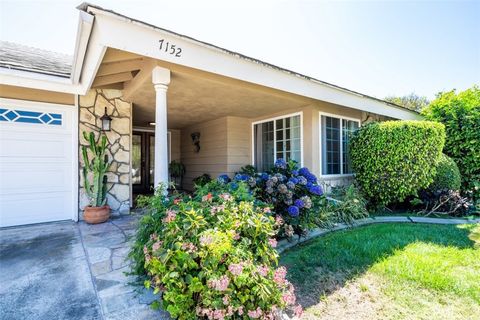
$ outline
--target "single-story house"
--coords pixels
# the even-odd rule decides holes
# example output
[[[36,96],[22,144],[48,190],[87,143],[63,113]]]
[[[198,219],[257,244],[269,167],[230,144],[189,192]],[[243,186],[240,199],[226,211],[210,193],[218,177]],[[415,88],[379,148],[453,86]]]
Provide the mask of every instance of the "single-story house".
[[[109,155],[113,162],[108,175],[108,203],[115,212],[129,212],[134,194],[148,192],[151,187],[169,179],[168,166],[171,160],[181,161],[186,167],[183,189],[192,189],[192,179],[206,172],[214,177],[224,173],[231,174],[251,163],[261,170],[272,165],[277,158],[293,159],[312,170],[326,186],[344,183],[352,174],[348,157],[348,133],[368,121],[390,119],[419,119],[418,114],[402,107],[251,58],[90,4],[83,4],[78,7],[80,15],[75,49],[73,57],[7,42],[0,43],[0,227],[70,219],[76,221],[82,217],[82,208],[89,202],[82,189],[80,146],[86,144],[82,131],[102,133],[101,118],[105,113],[112,118],[110,131],[104,131],[109,143]]]

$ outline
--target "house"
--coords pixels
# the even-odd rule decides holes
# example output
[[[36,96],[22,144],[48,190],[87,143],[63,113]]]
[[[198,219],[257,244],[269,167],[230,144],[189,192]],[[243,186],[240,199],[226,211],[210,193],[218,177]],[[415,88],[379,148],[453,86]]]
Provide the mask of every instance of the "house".
[[[152,186],[168,179],[168,163],[177,159],[186,165],[184,189],[191,189],[193,177],[206,173],[214,177],[223,173],[231,174],[250,163],[261,169],[271,166],[276,158],[294,159],[315,172],[327,186],[344,183],[352,174],[348,158],[348,133],[367,121],[389,119],[418,119],[419,115],[402,107],[312,78],[182,35],[154,26],[90,4],[78,6],[80,14],[75,52],[72,57],[6,42],[0,44],[0,227],[69,219],[77,221],[81,216],[81,210],[88,202],[82,188],[80,146],[86,143],[82,135],[83,131],[101,132],[101,118],[105,113],[112,118],[110,131],[104,132],[109,142],[109,154],[113,162],[108,177],[108,203],[115,212],[129,211],[133,194],[147,192]]]

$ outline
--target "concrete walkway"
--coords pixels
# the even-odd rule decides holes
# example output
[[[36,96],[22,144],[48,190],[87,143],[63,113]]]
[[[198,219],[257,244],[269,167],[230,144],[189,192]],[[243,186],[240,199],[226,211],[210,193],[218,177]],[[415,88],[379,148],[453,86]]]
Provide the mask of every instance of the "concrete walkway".
[[[78,225],[89,264],[93,281],[101,307],[103,318],[107,320],[122,319],[169,319],[168,314],[159,310],[154,312],[149,306],[154,300],[160,298],[141,286],[132,285],[136,278],[125,275],[130,271],[127,257],[137,226],[139,216],[131,215],[109,220],[105,223],[91,226],[81,221]]]

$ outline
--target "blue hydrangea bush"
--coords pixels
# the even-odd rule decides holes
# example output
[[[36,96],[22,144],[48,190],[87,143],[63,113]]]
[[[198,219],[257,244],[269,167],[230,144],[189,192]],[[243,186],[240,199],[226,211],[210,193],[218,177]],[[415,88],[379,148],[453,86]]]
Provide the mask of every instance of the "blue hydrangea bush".
[[[226,175],[222,175],[217,178],[218,182],[231,185],[237,182],[244,182],[250,187],[256,199],[272,207],[271,213],[282,227],[278,235],[280,238],[284,237],[289,238],[295,235],[305,235],[309,229],[320,225],[325,226],[329,222],[328,212],[322,209],[326,206],[326,201],[322,187],[318,184],[317,177],[305,167],[299,168],[295,161],[291,161],[287,162],[283,159],[278,159],[272,169],[267,172],[255,173],[242,171],[234,176],[233,181]]]

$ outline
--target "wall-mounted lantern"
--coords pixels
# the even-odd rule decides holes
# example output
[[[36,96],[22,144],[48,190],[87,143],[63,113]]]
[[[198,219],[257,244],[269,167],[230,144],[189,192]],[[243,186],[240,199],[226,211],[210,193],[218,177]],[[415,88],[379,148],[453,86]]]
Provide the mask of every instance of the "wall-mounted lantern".
[[[191,134],[192,142],[194,146],[194,152],[198,153],[200,150],[200,132],[195,132]]]
[[[105,112],[104,114],[100,119],[102,123],[102,131],[110,131],[111,129],[111,123],[112,119],[107,113],[107,109],[105,106]]]

